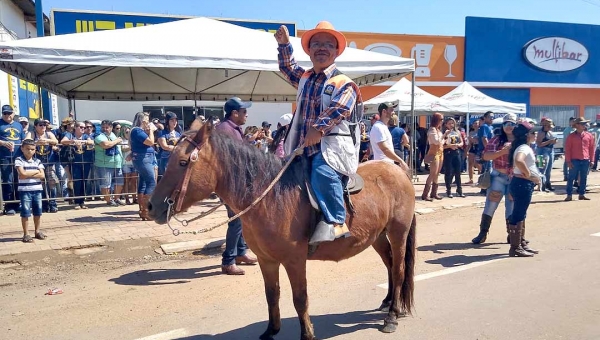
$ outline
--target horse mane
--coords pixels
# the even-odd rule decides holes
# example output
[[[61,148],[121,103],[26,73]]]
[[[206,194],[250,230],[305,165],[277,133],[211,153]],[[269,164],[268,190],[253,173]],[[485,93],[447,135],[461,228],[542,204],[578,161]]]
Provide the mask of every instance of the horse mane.
[[[227,134],[213,129],[209,138],[209,142],[213,150],[214,155],[223,163],[222,173],[227,182],[222,184],[232,192],[236,193],[236,197],[240,200],[241,206],[248,206],[264,192],[283,168],[284,162],[272,153],[266,153],[247,143],[242,143],[232,138]],[[293,212],[299,204],[297,193],[299,186],[304,193],[306,173],[303,164],[306,162],[294,161],[288,168],[263,201],[271,211],[285,210],[283,212]]]

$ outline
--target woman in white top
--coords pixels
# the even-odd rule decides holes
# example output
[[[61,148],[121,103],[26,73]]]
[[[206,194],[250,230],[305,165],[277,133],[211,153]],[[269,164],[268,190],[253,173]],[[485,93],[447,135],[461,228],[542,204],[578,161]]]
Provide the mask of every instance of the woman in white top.
[[[543,178],[536,165],[535,161],[536,157],[534,151],[530,146],[536,139],[536,131],[533,130],[533,126],[525,121],[521,121],[513,131],[514,138],[509,154],[509,164],[513,169],[513,177],[510,183],[510,193],[513,198],[514,206],[512,213],[509,219],[509,231],[510,245],[509,256],[514,257],[530,257],[537,252],[530,250],[528,251],[523,248],[523,228],[528,208],[531,202],[534,187],[542,182]]]
[[[430,201],[434,199],[443,199],[437,194],[438,186],[438,178],[443,160],[443,151],[444,137],[441,131],[443,120],[443,115],[439,113],[435,113],[431,118],[431,122],[429,130],[428,129],[427,139],[429,146],[429,150],[424,161],[430,165],[430,172],[425,184],[424,190],[421,197],[423,200]],[[430,189],[431,191],[431,195],[429,195]]]

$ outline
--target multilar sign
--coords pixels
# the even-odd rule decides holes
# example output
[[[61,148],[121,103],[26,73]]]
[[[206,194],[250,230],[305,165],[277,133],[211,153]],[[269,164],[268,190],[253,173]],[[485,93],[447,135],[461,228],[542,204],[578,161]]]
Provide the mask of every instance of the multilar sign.
[[[545,37],[532,40],[525,45],[523,49],[523,55],[526,61],[534,67],[542,70],[554,72],[565,72],[577,69],[585,65],[589,58],[588,51],[585,46],[575,40],[559,37]]]

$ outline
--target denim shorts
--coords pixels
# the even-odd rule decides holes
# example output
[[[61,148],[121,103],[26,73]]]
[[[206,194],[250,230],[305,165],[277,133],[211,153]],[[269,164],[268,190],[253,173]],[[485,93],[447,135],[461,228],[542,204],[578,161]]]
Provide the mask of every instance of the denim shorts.
[[[96,180],[100,188],[105,189],[110,189],[112,185],[120,186],[124,185],[123,172],[121,168],[115,168],[95,167]]]
[[[122,170],[124,174],[136,173],[136,170],[133,165],[134,164],[130,164],[126,165],[123,165]]]
[[[24,218],[28,218],[32,216],[42,216],[42,191],[19,191],[20,201],[21,205],[21,209],[20,216]]]

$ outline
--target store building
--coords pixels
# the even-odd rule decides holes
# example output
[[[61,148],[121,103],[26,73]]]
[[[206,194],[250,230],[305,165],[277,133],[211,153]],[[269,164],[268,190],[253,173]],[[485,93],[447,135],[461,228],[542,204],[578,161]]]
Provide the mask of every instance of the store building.
[[[557,126],[565,128],[569,117],[583,116],[595,122],[600,110],[600,45],[597,40],[600,35],[600,26],[577,24],[489,18],[467,17],[465,35],[465,79],[486,94],[502,100],[528,104],[528,116],[539,121],[541,117],[551,117]]]

